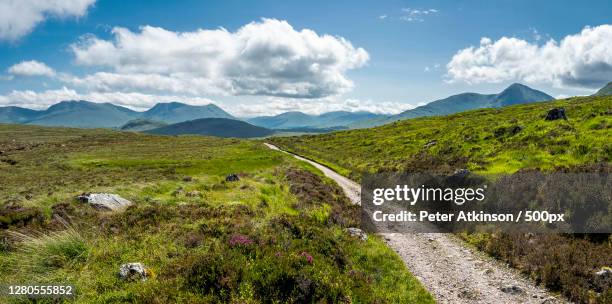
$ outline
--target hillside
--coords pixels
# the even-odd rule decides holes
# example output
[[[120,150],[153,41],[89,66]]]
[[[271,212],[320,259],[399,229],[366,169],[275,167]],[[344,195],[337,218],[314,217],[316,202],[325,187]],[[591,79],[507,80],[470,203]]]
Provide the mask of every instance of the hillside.
[[[159,103],[150,109],[142,113],[141,118],[146,119],[164,122],[170,124],[203,118],[220,118],[235,119],[234,117],[217,106],[213,104],[211,104],[200,106],[189,105],[172,101],[171,103]]]
[[[122,125],[126,122],[139,116],[138,112],[108,103],[96,103],[80,100],[82,101],[64,101],[51,106],[46,110],[39,112],[33,119],[26,122],[27,124],[47,126],[59,126],[85,128],[110,128]]]
[[[609,82],[609,83],[595,93],[594,96],[605,96],[612,95],[612,82]]]
[[[201,106],[194,106],[176,102],[168,103],[159,103],[143,113],[109,103],[97,103],[81,100],[79,101],[63,101],[53,105],[45,110],[34,110],[18,107],[0,107],[0,123],[30,124],[34,125],[88,128],[120,128],[132,120],[151,121],[167,124],[202,118],[225,118],[234,119],[230,114],[213,104]],[[141,126],[143,130],[153,126],[160,127],[161,125],[154,124],[150,126]]]
[[[18,107],[12,106],[6,107],[0,107],[0,123],[15,123],[17,124],[26,122],[31,120],[35,118],[38,113],[38,111],[25,108]]]
[[[521,168],[551,168],[561,165],[571,165],[610,161],[612,157],[612,148],[610,141],[612,122],[612,97],[577,97],[557,101],[518,105],[497,109],[482,109],[445,116],[410,119],[370,129],[343,131],[327,134],[298,137],[273,138],[274,142],[283,147],[326,163],[357,179],[361,173],[383,170],[404,170],[427,168],[431,170],[465,168],[480,172],[513,172]],[[544,121],[547,110],[556,107],[564,107],[569,120]]]
[[[273,134],[274,131],[265,128],[254,126],[248,123],[239,120],[220,118],[203,118],[205,119],[200,119],[182,122],[146,131],[145,133],[163,135],[183,135],[187,134],[196,135],[205,135],[221,137],[252,138],[253,137],[264,137]]]
[[[349,126],[353,128],[366,128],[385,124],[400,120],[421,117],[447,115],[475,109],[486,108],[495,108],[518,104],[529,103],[543,101],[553,100],[554,98],[540,91],[532,89],[522,84],[514,83],[500,93],[494,94],[464,93],[437,100],[410,110],[405,111],[399,114],[381,118],[356,122]]]
[[[578,172],[610,172],[612,159],[612,96],[598,97],[577,97],[556,101],[517,105],[496,109],[481,109],[440,117],[425,117],[405,120],[370,129],[343,131],[327,134],[296,137],[274,137],[269,140],[282,148],[319,162],[358,181],[364,173],[389,172],[426,172],[451,174],[459,169],[466,169],[490,178],[527,169]],[[597,283],[598,275],[592,270],[607,267],[612,256],[609,234],[575,235],[545,234],[533,237],[528,234],[511,234],[461,233],[457,235],[475,247],[519,270],[543,286],[561,293],[575,303],[609,303],[612,298],[611,283]],[[565,108],[567,119],[545,120],[549,109]],[[612,208],[599,210],[603,217],[611,218]]]
[[[0,241],[0,284],[28,283],[35,277],[38,282],[59,282],[75,285],[75,303],[267,303],[336,303],[342,301],[357,303],[434,303],[433,298],[408,271],[396,253],[387,247],[381,238],[372,233],[366,242],[350,236],[344,229],[358,224],[358,207],[349,204],[337,185],[322,177],[317,170],[281,153],[269,150],[258,142],[197,136],[168,137],[129,132],[0,125],[0,159],[13,159],[15,163],[0,162]],[[126,209],[113,212],[100,211],[74,197],[84,192],[113,192],[135,203]],[[119,278],[120,265],[129,262],[141,262],[147,275],[146,280]],[[231,183],[224,180],[229,173],[237,173],[240,179]]]
[[[271,129],[286,129],[305,128],[320,129],[340,127],[345,127],[358,121],[373,119],[385,116],[368,112],[358,112],[334,111],[316,115],[311,115],[300,112],[288,112],[273,116],[264,116],[247,119],[248,122],[255,125]]]
[[[153,120],[145,119],[136,119],[128,121],[126,124],[122,125],[124,126],[119,127],[119,130],[126,131],[133,131],[138,132],[159,128],[168,125],[167,123],[162,122]]]

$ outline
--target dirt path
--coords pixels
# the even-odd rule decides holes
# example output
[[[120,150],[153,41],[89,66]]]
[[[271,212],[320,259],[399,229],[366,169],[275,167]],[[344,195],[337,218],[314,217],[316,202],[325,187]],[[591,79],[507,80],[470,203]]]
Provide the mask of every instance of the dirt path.
[[[439,303],[566,303],[561,298],[555,297],[543,288],[539,287],[513,269],[471,248],[451,234],[439,233],[416,233],[410,234],[386,233],[382,235],[389,246],[398,253],[409,269],[434,296]],[[325,175],[334,180],[342,187],[349,199],[356,204],[360,204],[360,185],[328,168],[311,160],[292,154],[296,158],[309,163],[322,171]],[[265,143],[267,147],[281,152],[288,153],[271,144]]]

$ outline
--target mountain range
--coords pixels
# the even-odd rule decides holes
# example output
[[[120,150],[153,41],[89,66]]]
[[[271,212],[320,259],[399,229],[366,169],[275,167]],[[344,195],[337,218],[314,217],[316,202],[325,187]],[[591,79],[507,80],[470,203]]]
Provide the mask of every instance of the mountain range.
[[[273,116],[264,116],[247,119],[248,122],[254,125],[272,129],[284,129],[307,128],[332,128],[345,127],[358,121],[373,119],[381,117],[385,117],[385,115],[371,113],[363,111],[359,112],[337,111],[329,112],[318,115],[311,115],[295,111],[293,112],[288,112]]]
[[[63,101],[53,105],[47,109],[40,111],[17,107],[0,107],[0,123],[34,124],[35,125],[86,128],[118,128],[135,119],[143,119],[168,124],[203,118],[222,118],[235,119],[234,117],[214,104],[195,106],[176,102],[164,103],[159,103],[147,111],[139,112],[109,103],[97,103],[81,100],[77,101]]]
[[[514,83],[501,92],[497,94],[462,93],[428,103],[425,105],[394,115],[357,122],[349,126],[352,128],[367,128],[385,124],[400,120],[429,116],[438,116],[447,115],[470,110],[484,108],[497,108],[511,105],[544,101],[553,100],[553,97],[543,92],[531,88],[522,84]]]
[[[497,94],[462,93],[428,103],[422,106],[394,115],[386,115],[364,112],[335,111],[316,115],[312,115],[300,112],[288,112],[277,115],[240,119],[233,116],[214,104],[199,106],[189,105],[177,102],[159,103],[146,111],[140,112],[109,103],[96,103],[82,100],[76,101],[63,101],[53,105],[45,110],[35,110],[12,106],[0,107],[0,123],[25,124],[87,128],[115,128],[127,131],[141,131],[154,130],[171,134],[178,134],[176,130],[193,132],[197,131],[203,134],[222,136],[231,133],[223,128],[235,128],[249,134],[254,134],[258,137],[263,134],[304,132],[309,133],[324,132],[352,128],[366,128],[417,117],[446,115],[481,108],[497,108],[511,105],[551,100],[552,96],[516,82]],[[612,82],[601,89],[593,95],[612,95]],[[217,118],[225,120],[202,120],[209,118]],[[231,134],[241,137],[239,133]]]

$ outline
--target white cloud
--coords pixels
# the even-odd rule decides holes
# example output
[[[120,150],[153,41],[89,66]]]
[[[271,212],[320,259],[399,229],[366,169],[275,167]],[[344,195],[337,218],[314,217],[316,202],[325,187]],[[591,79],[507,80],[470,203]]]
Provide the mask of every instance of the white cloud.
[[[241,117],[247,117],[275,115],[290,111],[298,111],[310,114],[319,114],[332,111],[348,111],[352,112],[363,111],[367,111],[380,114],[396,114],[414,107],[410,104],[387,101],[383,102],[378,102],[370,100],[362,100],[350,98],[346,99],[333,97],[306,101],[305,100],[270,97],[266,100],[258,103],[248,104],[240,104],[232,107],[233,113],[237,113]]]
[[[159,27],[143,26],[138,33],[119,27],[113,29],[114,40],[104,40],[90,36],[71,46],[78,64],[111,68],[112,72],[88,75],[81,85],[91,86],[95,89],[106,91],[131,88],[135,89],[159,91],[160,89],[188,94],[214,93],[219,92],[231,95],[261,95],[306,98],[317,98],[339,94],[352,90],[353,84],[345,75],[346,71],[362,67],[369,59],[368,53],[362,48],[356,48],[344,38],[318,34],[308,29],[297,31],[287,22],[274,19],[264,19],[259,22],[252,22],[231,33],[224,29],[206,30],[202,29],[191,32],[174,32]]]
[[[380,19],[382,20],[387,18],[389,16],[382,14],[384,15],[381,15],[377,18]]]
[[[513,80],[524,81],[530,83],[543,83],[552,85],[559,88],[593,88],[598,87],[612,80],[612,25],[607,24],[594,27],[585,27],[580,33],[566,36],[559,43],[552,39],[541,45],[531,43],[522,39],[503,37],[496,41],[486,37],[482,38],[478,47],[471,47],[458,51],[447,65],[447,77],[450,82],[459,81],[470,83],[496,83]]]
[[[0,40],[7,40],[12,41],[18,39],[32,31],[35,26],[49,17],[63,18],[72,17],[80,17],[85,15],[89,7],[94,4],[95,0],[0,0]]]
[[[213,103],[234,115],[241,117],[249,117],[267,115],[274,115],[289,111],[300,111],[311,114],[319,114],[331,111],[366,111],[383,114],[395,114],[415,107],[409,104],[388,101],[378,102],[370,100],[344,99],[337,97],[330,97],[310,100],[275,97],[268,97],[261,101],[245,103],[228,103],[201,97],[178,95],[147,94],[132,92],[92,92],[82,93],[64,86],[63,88],[38,92],[30,90],[14,90],[5,95],[0,95],[0,106],[17,106],[35,109],[45,109],[49,106],[64,100],[85,100],[95,102],[108,102],[140,111],[148,109],[159,102],[177,101],[194,105],[202,105]]]
[[[25,107],[35,109],[44,109],[58,102],[68,100],[86,100],[94,102],[108,102],[137,110],[146,110],[156,103],[161,102],[178,101],[190,104],[201,105],[212,103],[222,106],[223,105],[206,98],[178,95],[161,95],[137,93],[133,92],[129,93],[121,92],[98,92],[80,93],[72,89],[64,87],[60,89],[38,92],[27,90],[14,90],[5,95],[0,95],[0,106],[4,106],[8,105]]]
[[[8,68],[8,72],[12,75],[23,76],[46,76],[51,77],[55,75],[55,71],[51,68],[45,64],[38,61],[33,60],[29,61],[23,61],[12,66]]]
[[[407,8],[403,8],[402,11],[405,14],[400,17],[401,20],[411,22],[423,22],[425,17],[425,16],[435,14],[439,12],[437,9],[423,9],[423,10]]]

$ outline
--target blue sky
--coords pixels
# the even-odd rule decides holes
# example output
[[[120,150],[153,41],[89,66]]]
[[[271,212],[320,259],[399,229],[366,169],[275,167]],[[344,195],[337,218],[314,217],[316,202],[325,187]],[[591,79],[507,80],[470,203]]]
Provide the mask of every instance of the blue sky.
[[[514,82],[521,82],[555,96],[588,95],[612,79],[612,4],[608,1],[573,2],[543,1],[172,1],[61,0],[55,7],[42,7],[34,1],[23,1],[18,6],[11,0],[0,0],[0,47],[0,104],[42,108],[65,98],[86,98],[99,102],[111,102],[142,110],[159,101],[177,100],[195,104],[214,102],[240,117],[299,110],[314,113],[332,110],[369,110],[381,112],[395,112],[450,95],[467,91],[488,93],[497,92]],[[256,24],[251,30],[240,31],[250,23]],[[210,32],[196,34],[201,29]]]

